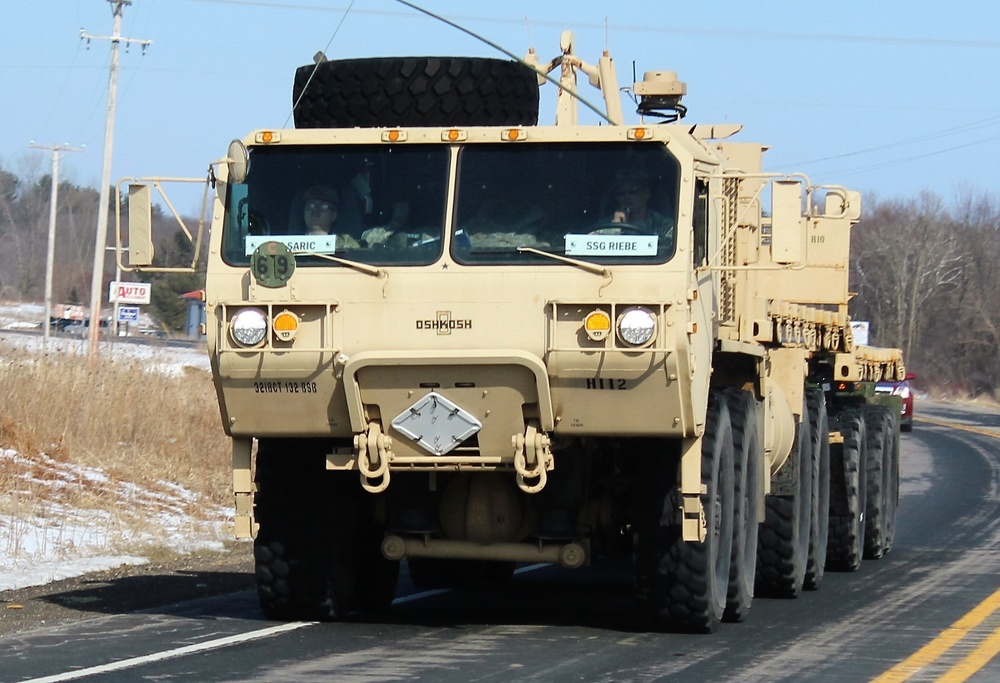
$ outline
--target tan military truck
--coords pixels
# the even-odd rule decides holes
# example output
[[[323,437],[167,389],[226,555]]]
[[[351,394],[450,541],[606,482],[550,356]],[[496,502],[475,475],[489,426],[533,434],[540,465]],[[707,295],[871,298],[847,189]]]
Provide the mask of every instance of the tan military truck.
[[[900,351],[853,345],[848,309],[849,233],[861,214],[858,193],[762,170],[763,145],[729,140],[740,126],[693,124],[684,119],[684,86],[672,72],[649,72],[630,89],[640,122],[626,124],[612,60],[605,53],[594,66],[575,56],[568,32],[555,59],[400,58],[324,61],[298,69],[293,90],[295,129],[262,129],[234,142],[209,171],[211,214],[206,278],[207,340],[224,429],[231,436],[238,535],[253,537],[260,605],[270,619],[330,619],[391,605],[402,560],[416,586],[510,580],[516,563],[553,563],[576,569],[609,557],[631,557],[637,594],[652,627],[702,631],[745,618],[755,594],[788,597],[818,586],[826,568],[849,570],[891,548],[898,491],[898,412],[873,395],[877,378],[905,376]],[[156,270],[149,225],[151,190],[165,186],[156,178],[130,180],[126,270]],[[578,125],[576,88],[578,71],[603,93],[602,125]],[[556,125],[537,125],[539,86],[558,69]]]

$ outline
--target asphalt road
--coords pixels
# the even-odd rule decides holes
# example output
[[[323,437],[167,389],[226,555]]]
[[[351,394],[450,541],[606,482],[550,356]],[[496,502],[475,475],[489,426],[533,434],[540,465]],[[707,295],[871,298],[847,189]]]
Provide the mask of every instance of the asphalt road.
[[[725,624],[715,635],[647,634],[635,620],[626,566],[606,565],[574,571],[550,567],[523,568],[509,585],[491,590],[417,593],[404,575],[393,610],[382,619],[323,624],[265,622],[260,615],[252,590],[129,613],[111,614],[0,638],[0,681],[413,681],[655,681],[659,680],[740,681],[1000,680],[1000,561],[1000,416],[991,411],[923,403],[912,433],[903,435],[902,485],[895,545],[891,553],[851,574],[827,573],[820,589],[795,600],[756,600],[745,624]]]

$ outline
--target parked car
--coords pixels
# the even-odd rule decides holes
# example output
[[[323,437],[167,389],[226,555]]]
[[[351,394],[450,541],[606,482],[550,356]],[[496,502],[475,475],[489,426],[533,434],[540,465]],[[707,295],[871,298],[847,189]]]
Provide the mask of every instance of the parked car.
[[[908,373],[902,381],[881,381],[876,384],[876,393],[881,393],[897,395],[901,398],[902,402],[900,429],[907,432],[912,430],[914,406],[914,396],[910,381],[916,379],[916,375],[912,373]]]

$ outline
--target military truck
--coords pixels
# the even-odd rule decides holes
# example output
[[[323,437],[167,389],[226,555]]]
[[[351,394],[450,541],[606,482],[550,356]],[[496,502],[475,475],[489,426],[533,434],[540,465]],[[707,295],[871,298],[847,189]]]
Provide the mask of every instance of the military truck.
[[[550,563],[578,569],[608,558],[630,558],[640,617],[650,628],[706,631],[746,617],[756,594],[790,598],[819,586],[826,569],[848,570],[891,549],[899,480],[898,408],[872,391],[877,379],[905,376],[900,351],[853,344],[849,312],[849,232],[861,216],[858,192],[763,170],[764,144],[731,141],[741,126],[688,123],[682,99],[687,87],[670,71],[649,71],[627,91],[637,106],[638,123],[626,123],[613,62],[606,53],[591,65],[574,54],[572,34],[564,33],[557,58],[543,64],[533,52],[523,60],[432,57],[318,60],[296,71],[293,89],[295,128],[253,130],[208,167],[210,214],[206,279],[207,341],[224,430],[231,436],[237,535],[253,538],[259,600],[267,618],[328,619],[391,606],[402,561],[416,586],[451,586],[510,580],[518,563]],[[151,241],[150,205],[166,179],[126,179],[129,206],[126,270],[160,270]],[[539,87],[550,79],[558,85],[554,125],[538,125]],[[603,94],[604,108],[589,104],[576,90],[580,72]],[[578,123],[581,105],[601,113],[600,125]]]

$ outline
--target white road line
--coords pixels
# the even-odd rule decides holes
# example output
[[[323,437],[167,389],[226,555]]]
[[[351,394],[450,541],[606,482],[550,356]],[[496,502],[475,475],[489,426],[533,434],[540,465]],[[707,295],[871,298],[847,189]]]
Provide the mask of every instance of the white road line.
[[[314,625],[320,622],[293,622],[269,628],[236,635],[174,649],[78,670],[24,681],[21,683],[60,683],[98,674],[121,670],[204,651],[222,648],[241,643],[269,637],[297,629]],[[393,600],[392,605],[402,604],[449,592],[451,589],[437,589],[404,596]],[[515,575],[536,570],[549,566],[544,564],[537,564],[516,569]]]
[[[270,637],[282,633],[314,625],[319,622],[294,622],[269,628],[236,635],[174,649],[78,670],[29,680],[22,683],[56,683],[73,680],[97,674],[116,671],[203,651],[216,649],[258,639]]]

